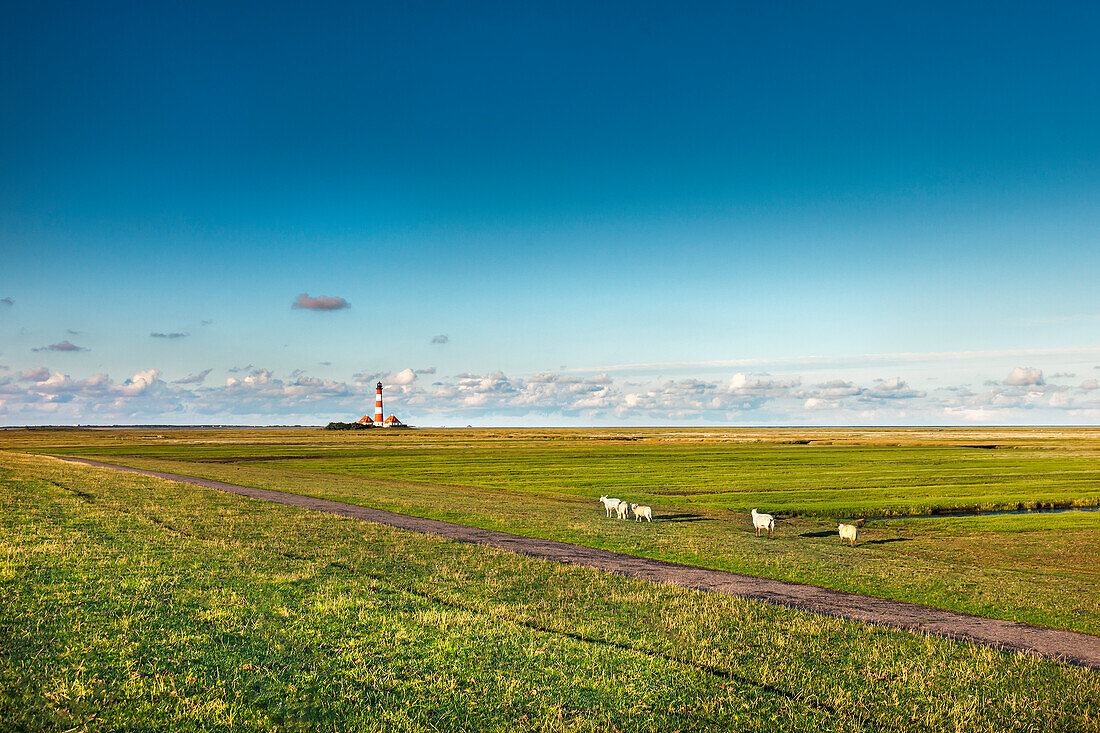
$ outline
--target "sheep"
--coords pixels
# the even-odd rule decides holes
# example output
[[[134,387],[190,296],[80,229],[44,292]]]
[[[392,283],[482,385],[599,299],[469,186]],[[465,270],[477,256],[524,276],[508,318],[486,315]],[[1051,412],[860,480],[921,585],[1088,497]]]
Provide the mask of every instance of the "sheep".
[[[618,519],[625,519],[628,517],[629,507],[628,503],[624,501],[620,501],[617,507],[617,513]]]
[[[761,530],[767,530],[769,538],[773,536],[775,521],[773,515],[760,513],[754,507],[751,512],[754,527],[756,531],[756,536],[759,537]]]
[[[646,518],[650,523],[652,520],[652,507],[639,505],[631,502],[630,507],[636,517],[636,521],[641,521],[641,518]]]
[[[612,512],[617,510],[618,506],[621,502],[615,498],[609,498],[605,495],[601,495],[600,500],[605,507],[606,517],[612,517]]]
[[[859,528],[857,525],[840,523],[838,526],[838,532],[842,540],[849,542],[850,546],[855,547],[858,538]]]

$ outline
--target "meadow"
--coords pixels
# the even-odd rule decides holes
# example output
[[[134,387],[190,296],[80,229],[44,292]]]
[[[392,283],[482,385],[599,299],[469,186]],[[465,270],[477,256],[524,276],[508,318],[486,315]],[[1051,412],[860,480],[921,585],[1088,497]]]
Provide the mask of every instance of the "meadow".
[[[1100,514],[1093,512],[918,519],[905,516],[946,510],[1062,506],[1095,507],[1100,501],[1100,429],[1032,429],[546,430],[368,431],[272,430],[7,431],[0,434],[0,445],[12,450],[98,457],[121,464],[158,469],[310,495],[514,533],[931,605],[957,611],[1100,634]],[[607,520],[597,498],[601,493],[654,506],[653,525]],[[835,531],[836,519],[892,515],[866,524],[857,548],[842,547]],[[781,515],[775,539],[755,538],[747,513],[753,506]]]
[[[522,730],[1001,731],[1100,731],[1100,674],[1017,654],[625,578],[139,476],[68,464],[48,458],[0,451],[0,730]]]
[[[659,501],[665,506],[746,512],[759,503],[774,512],[812,516],[908,515],[954,510],[1100,506],[1100,429],[1009,429],[973,431],[946,429],[848,430],[844,429],[737,430],[442,430],[334,432],[313,430],[109,431],[11,431],[0,439],[0,449],[7,447],[65,454],[205,464],[248,466],[273,463],[282,469],[437,485],[452,485],[501,492],[587,498],[605,493],[622,493]]]

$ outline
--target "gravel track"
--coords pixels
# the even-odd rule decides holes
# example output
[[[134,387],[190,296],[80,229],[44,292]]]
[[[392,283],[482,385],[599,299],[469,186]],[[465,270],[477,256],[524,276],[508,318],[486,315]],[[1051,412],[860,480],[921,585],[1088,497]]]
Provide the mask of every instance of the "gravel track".
[[[839,617],[976,643],[1011,652],[1022,652],[1093,669],[1100,669],[1100,636],[976,616],[917,604],[833,590],[827,588],[669,562],[551,540],[528,537],[273,490],[247,487],[199,477],[120,466],[90,459],[54,456],[61,460],[195,485],[264,501],[313,510],[473,544],[489,546],[523,555],[596,569],[656,583],[668,583],[696,590],[726,594],[829,616]]]

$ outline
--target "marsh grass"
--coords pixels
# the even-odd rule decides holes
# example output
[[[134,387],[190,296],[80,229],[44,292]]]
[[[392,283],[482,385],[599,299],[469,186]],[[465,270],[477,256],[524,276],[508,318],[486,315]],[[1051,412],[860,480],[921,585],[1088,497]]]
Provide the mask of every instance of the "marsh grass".
[[[635,431],[568,430],[420,431],[343,433],[318,430],[36,430],[0,432],[0,445],[10,449],[101,456],[116,463],[202,476],[673,561],[819,585],[1023,622],[1100,634],[1100,513],[875,521],[864,527],[857,548],[840,546],[835,519],[902,511],[923,513],[932,509],[1094,504],[1100,500],[1100,429],[925,429],[655,430]],[[606,520],[596,497],[606,493],[655,507],[653,525]],[[754,506],[781,514],[775,539],[755,538],[745,511]]]
[[[1100,506],[1100,430],[999,430],[977,434],[948,429],[933,433],[921,430],[867,431],[808,429],[802,432],[776,431],[683,432],[652,430],[626,435],[596,431],[367,431],[348,434],[316,430],[284,431],[170,431],[163,435],[137,431],[52,431],[0,435],[0,444],[67,454],[200,463],[209,466],[269,465],[324,474],[559,497],[585,497],[625,493],[672,508],[746,512],[760,502],[779,513],[831,517],[925,514],[937,511],[1014,509],[1050,506]]]
[[[1100,679],[1095,672],[959,643],[643,582],[152,479],[8,454],[0,462],[0,729],[103,730],[702,730],[1098,730]]]

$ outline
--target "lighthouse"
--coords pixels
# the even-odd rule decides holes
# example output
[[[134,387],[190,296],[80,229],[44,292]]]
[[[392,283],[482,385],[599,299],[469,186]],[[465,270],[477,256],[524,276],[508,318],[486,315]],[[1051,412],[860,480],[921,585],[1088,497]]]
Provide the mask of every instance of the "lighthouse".
[[[383,385],[379,380],[376,387],[376,398],[375,409],[374,424],[380,426],[384,425],[384,418],[382,398],[382,393]]]

